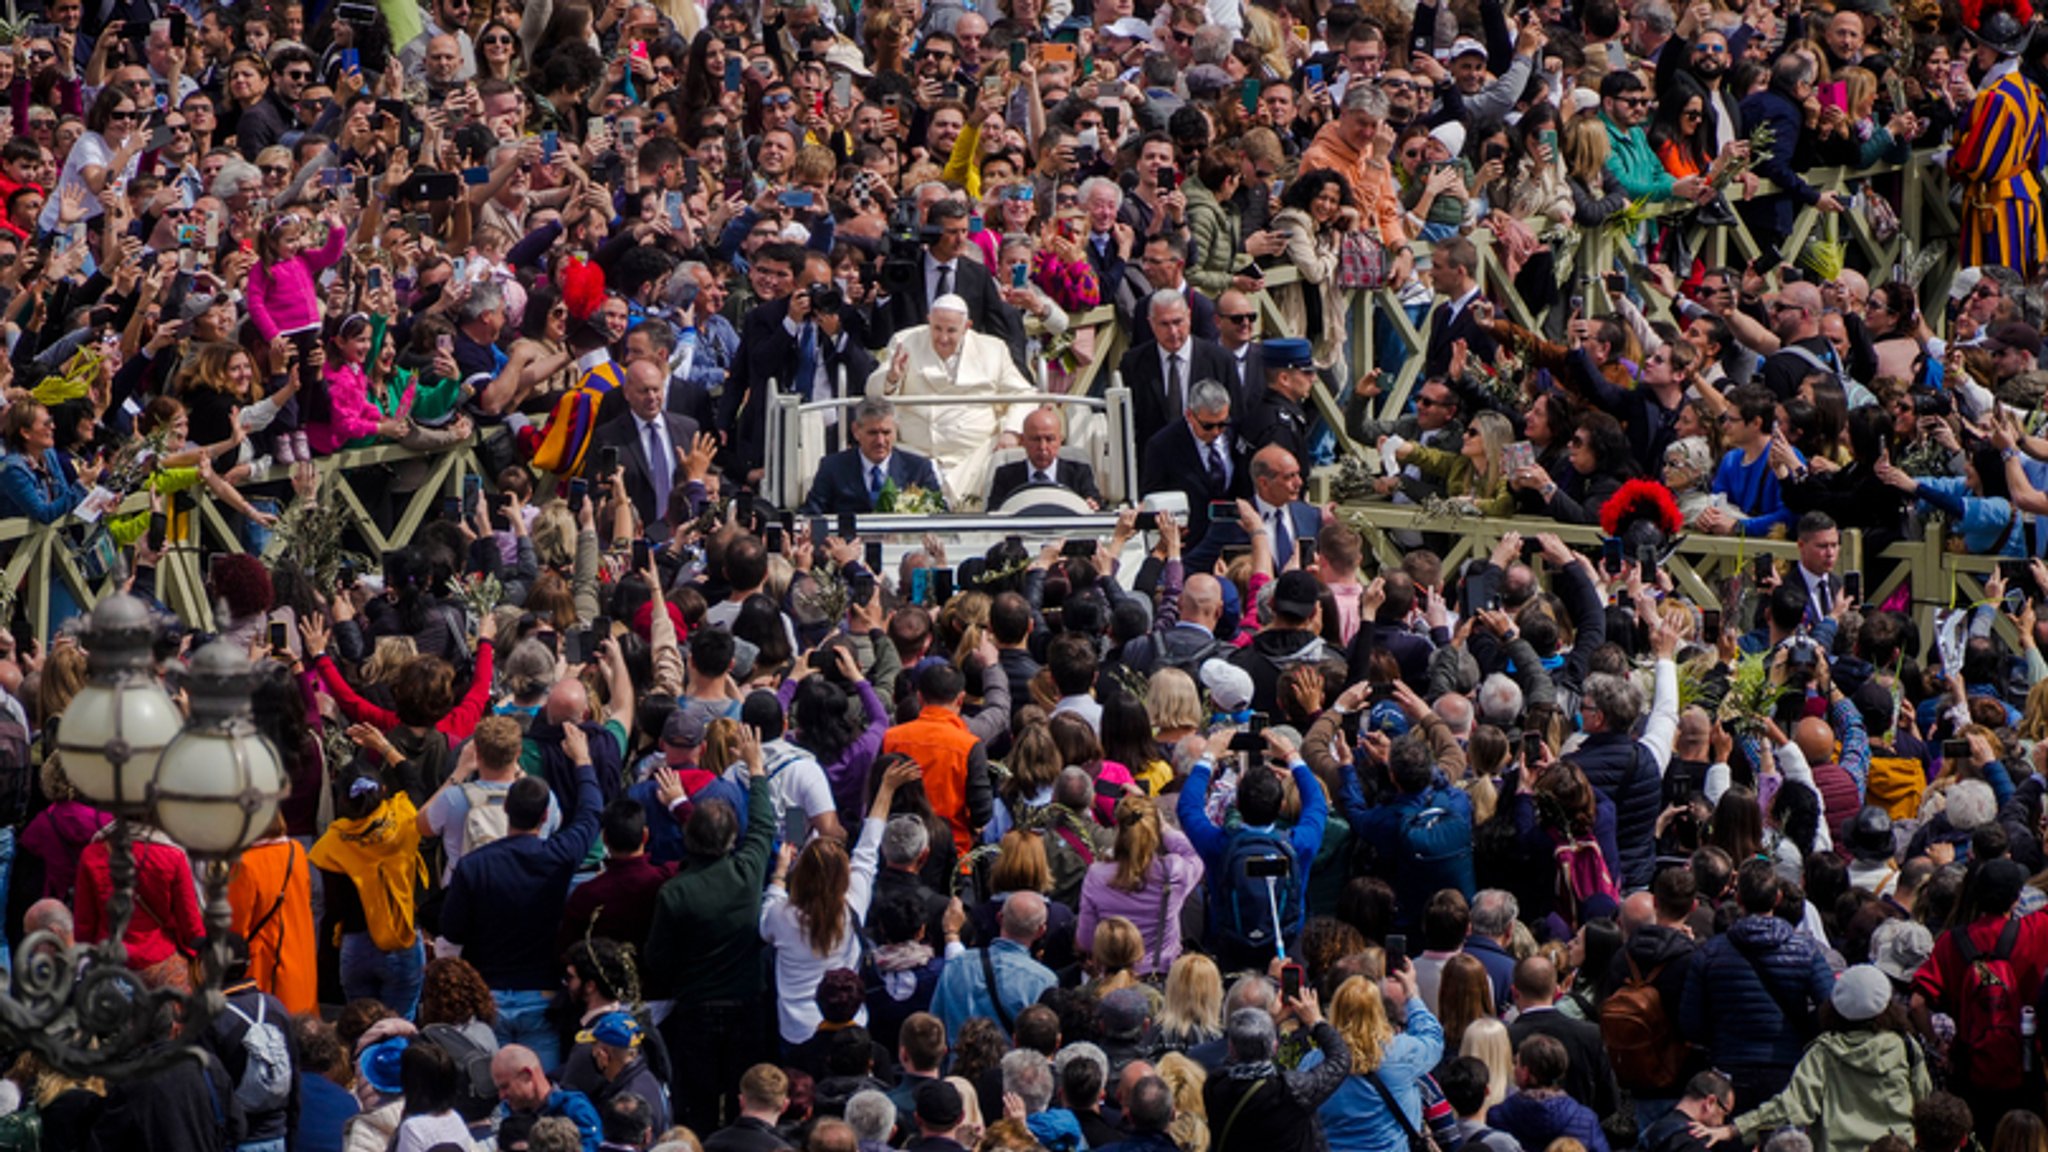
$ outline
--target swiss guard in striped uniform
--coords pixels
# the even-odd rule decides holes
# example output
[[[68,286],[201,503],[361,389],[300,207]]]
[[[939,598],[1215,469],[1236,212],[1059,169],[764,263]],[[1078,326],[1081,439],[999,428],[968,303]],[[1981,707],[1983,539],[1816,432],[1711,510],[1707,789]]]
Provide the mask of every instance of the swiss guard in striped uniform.
[[[1977,43],[1973,53],[1986,74],[1949,162],[1950,175],[1963,185],[1962,258],[1963,266],[1998,265],[2013,268],[2029,283],[2048,269],[2048,224],[2044,224],[2042,172],[2048,167],[2048,111],[2041,88],[2021,74],[2018,60],[2029,39],[2031,27],[1998,0],[1989,0],[1972,24],[1966,2],[1964,28]]]

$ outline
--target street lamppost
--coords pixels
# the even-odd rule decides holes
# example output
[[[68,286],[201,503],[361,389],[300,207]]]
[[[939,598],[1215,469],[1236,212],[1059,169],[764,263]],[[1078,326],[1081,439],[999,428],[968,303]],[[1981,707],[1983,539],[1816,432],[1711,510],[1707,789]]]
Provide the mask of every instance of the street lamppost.
[[[11,993],[0,996],[0,1033],[68,1075],[114,1078],[146,1074],[184,1057],[224,1004],[220,983],[230,959],[227,937],[233,921],[225,890],[235,857],[265,831],[288,788],[277,752],[251,720],[252,664],[243,650],[219,640],[193,655],[186,680],[190,719],[165,690],[153,667],[154,617],[143,601],[119,594],[95,606],[81,639],[88,655],[88,682],[63,714],[58,745],[66,775],[85,800],[115,815],[109,834],[108,936],[102,943],[67,945],[47,930],[29,935],[17,956]],[[131,821],[145,820],[176,842],[200,865],[206,894],[203,972],[192,992],[149,987],[128,966],[124,938],[134,910],[138,874]]]

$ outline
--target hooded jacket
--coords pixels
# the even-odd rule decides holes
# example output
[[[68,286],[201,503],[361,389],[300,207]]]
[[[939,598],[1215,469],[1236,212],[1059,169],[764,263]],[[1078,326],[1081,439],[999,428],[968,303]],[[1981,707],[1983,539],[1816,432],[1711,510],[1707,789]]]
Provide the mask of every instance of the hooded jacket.
[[[379,950],[389,952],[412,947],[416,941],[415,900],[425,881],[425,865],[418,851],[420,838],[414,806],[404,791],[395,792],[369,816],[359,819],[337,818],[308,854],[312,863],[326,874],[327,892],[351,885],[358,896],[368,935]]]
[[[1914,1041],[1895,1032],[1857,1031],[1824,1033],[1805,1051],[1786,1090],[1733,1121],[1744,1143],[1753,1143],[1760,1132],[1789,1125],[1818,1128],[1814,1143],[1821,1152],[1860,1152],[1882,1136],[1897,1133],[1910,1139],[1912,1107],[1934,1090],[1925,1059]]]
[[[1625,890],[1647,887],[1653,875],[1655,860],[1655,823],[1662,806],[1661,773],[1649,748],[1627,732],[1600,732],[1589,734],[1579,748],[1566,758],[1581,769],[1592,786],[1615,803],[1615,839],[1619,854],[1616,879]]]
[[[1299,665],[1313,665],[1324,659],[1327,649],[1320,636],[1306,630],[1270,628],[1256,634],[1250,644],[1231,655],[1229,662],[1249,673],[1253,683],[1252,709],[1271,713],[1275,707],[1278,680],[1287,668]]]
[[[1748,915],[1736,921],[1725,934],[1709,941],[1696,950],[1681,1007],[1680,1025],[1684,1035],[1704,1048],[1718,1068],[1793,1067],[1814,1031],[1814,1007],[1830,999],[1835,977],[1822,950],[1788,923],[1774,916]]]

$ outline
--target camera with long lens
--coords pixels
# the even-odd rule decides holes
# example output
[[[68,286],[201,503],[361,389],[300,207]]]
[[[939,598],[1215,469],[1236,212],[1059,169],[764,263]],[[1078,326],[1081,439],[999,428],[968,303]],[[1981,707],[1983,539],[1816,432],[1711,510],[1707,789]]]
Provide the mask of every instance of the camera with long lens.
[[[1947,393],[1928,390],[1913,392],[1914,417],[1919,418],[1931,417],[1938,418],[1946,418],[1953,414],[1954,408],[1953,398]]]
[[[897,203],[891,215],[884,243],[880,280],[884,291],[891,294],[916,288],[921,277],[924,248],[936,234],[934,230],[919,224],[913,199],[907,197]]]

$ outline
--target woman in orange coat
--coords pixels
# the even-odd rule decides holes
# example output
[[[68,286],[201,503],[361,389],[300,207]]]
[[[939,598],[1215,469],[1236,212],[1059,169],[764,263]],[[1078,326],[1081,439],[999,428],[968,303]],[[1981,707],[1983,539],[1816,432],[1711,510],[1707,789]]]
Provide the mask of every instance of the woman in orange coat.
[[[296,1015],[317,1012],[317,940],[310,899],[310,867],[307,850],[287,835],[281,813],[262,839],[244,852],[231,875],[228,892],[234,931],[249,943],[249,977]]]

